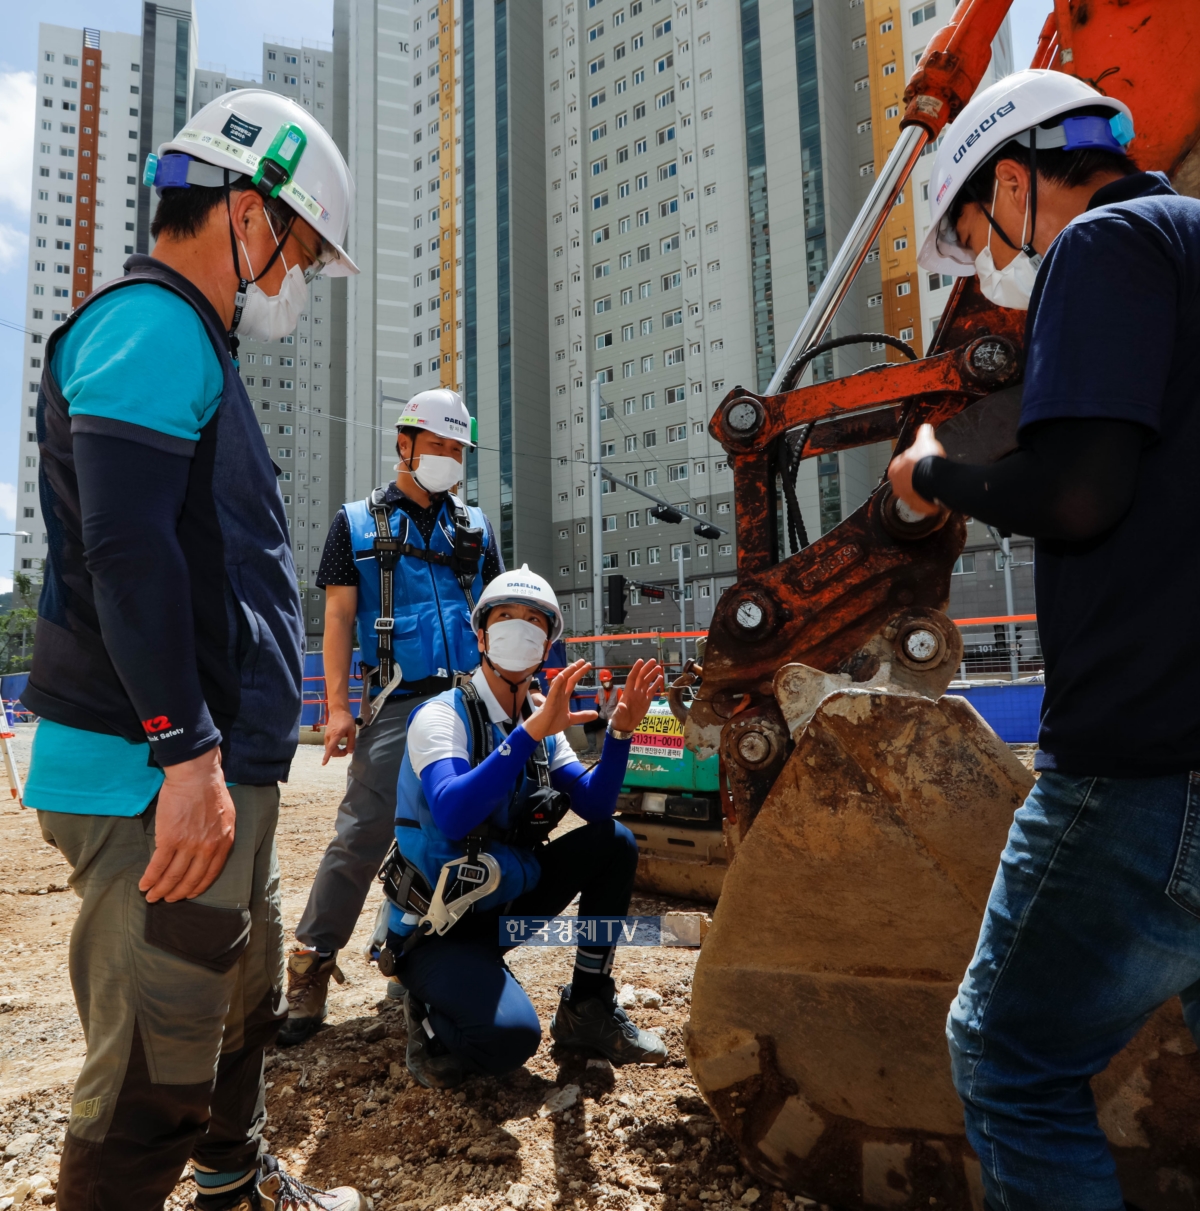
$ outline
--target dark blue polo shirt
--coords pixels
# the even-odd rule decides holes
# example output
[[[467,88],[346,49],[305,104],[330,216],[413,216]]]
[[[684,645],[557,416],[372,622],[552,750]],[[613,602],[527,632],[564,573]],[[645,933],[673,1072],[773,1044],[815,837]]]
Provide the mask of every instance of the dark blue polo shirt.
[[[1076,774],[1137,778],[1200,769],[1200,633],[1195,613],[1200,602],[1200,201],[1177,195],[1161,173],[1141,173],[1104,186],[1052,245],[1037,276],[1027,324],[1027,363],[1021,425],[1063,418],[1101,418],[1135,422],[1145,430],[1133,505],[1111,532],[1089,542],[1037,541],[1035,575],[1039,629],[1046,661],[1046,689],[1038,767]]]

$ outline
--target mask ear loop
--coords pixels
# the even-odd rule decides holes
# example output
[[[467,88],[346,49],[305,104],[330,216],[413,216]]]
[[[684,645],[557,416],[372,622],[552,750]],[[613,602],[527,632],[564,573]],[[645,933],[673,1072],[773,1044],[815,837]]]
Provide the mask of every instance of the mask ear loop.
[[[235,298],[234,314],[228,334],[229,347],[235,367],[239,365],[238,352],[240,342],[236,334],[246,305],[248,286],[262,278],[282,254],[283,244],[291,230],[295,219],[290,219],[284,230],[282,242],[275,234],[268,211],[264,207],[269,229],[276,244],[276,249],[260,273],[249,278],[242,274],[237,251],[238,241],[235,234],[232,219],[230,199],[231,172],[224,169],[224,189],[234,271],[239,280]],[[254,274],[248,253],[243,243],[242,247],[249,271]]]
[[[400,452],[397,434],[397,441],[396,452],[399,460],[394,469],[398,471],[405,470],[415,479],[415,470],[414,459],[418,456],[415,448],[418,432],[413,432],[412,438],[411,452],[406,466],[403,456]]]
[[[1020,247],[1011,240],[995,220],[969,182],[967,188],[971,200],[976,203],[987,220],[991,229],[998,235],[1008,247],[1017,252],[1021,251]],[[998,178],[994,185],[993,196],[991,204],[993,209],[998,191]],[[988,246],[990,248],[991,231],[989,231]]]

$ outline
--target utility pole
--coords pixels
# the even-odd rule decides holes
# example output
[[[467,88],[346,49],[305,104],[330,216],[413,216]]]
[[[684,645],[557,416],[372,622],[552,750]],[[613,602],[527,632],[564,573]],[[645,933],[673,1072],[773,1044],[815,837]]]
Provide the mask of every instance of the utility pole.
[[[599,637],[604,631],[604,607],[602,593],[602,504],[600,394],[601,382],[598,376],[592,381],[589,399],[589,460],[591,507],[591,545],[593,634]],[[593,665],[596,670],[603,666],[603,645],[597,640],[594,645]]]
[[[1006,600],[1006,612],[1010,617],[1015,613],[1012,569],[1013,561],[1008,537],[1001,538],[997,530],[989,526],[989,531],[1002,550],[1000,556],[1004,577]],[[1019,675],[1019,657],[1017,648],[1015,624],[1010,622],[1006,626],[1007,645],[1009,649],[1010,679],[1016,681]]]
[[[678,546],[678,585],[680,620],[681,642],[681,651],[680,672],[682,673],[687,661],[687,641],[681,632],[686,632],[686,606],[684,568],[684,545],[682,541]]]

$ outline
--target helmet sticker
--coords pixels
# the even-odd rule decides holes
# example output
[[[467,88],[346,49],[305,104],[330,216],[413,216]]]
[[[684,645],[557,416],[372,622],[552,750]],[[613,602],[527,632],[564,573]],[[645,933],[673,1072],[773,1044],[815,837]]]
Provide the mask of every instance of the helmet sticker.
[[[251,123],[232,113],[222,129],[222,133],[231,140],[243,146],[253,146],[263,127]]]
[[[947,190],[953,182],[953,176],[948,176],[939,189],[936,195],[935,204],[939,204]]]

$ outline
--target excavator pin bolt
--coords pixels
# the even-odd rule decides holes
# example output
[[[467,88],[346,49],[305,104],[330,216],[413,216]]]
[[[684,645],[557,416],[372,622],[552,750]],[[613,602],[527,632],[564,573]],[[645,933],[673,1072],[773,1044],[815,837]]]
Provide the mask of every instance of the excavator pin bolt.
[[[940,648],[938,637],[931,631],[924,629],[917,629],[910,632],[904,639],[904,648],[909,657],[915,661],[926,662],[938,655]]]
[[[737,608],[735,616],[738,625],[747,630],[753,630],[759,627],[763,622],[764,614],[762,607],[752,600],[744,600]]]
[[[1008,384],[1019,372],[1019,357],[1016,350],[1010,342],[999,336],[988,336],[976,340],[967,350],[966,369],[982,386],[997,387]]]
[[[729,429],[739,437],[748,437],[760,428],[763,420],[763,410],[754,400],[744,398],[732,402],[726,408],[724,418]]]
[[[738,740],[738,751],[741,757],[749,764],[756,765],[765,761],[770,754],[771,744],[767,737],[758,731],[749,731]]]

